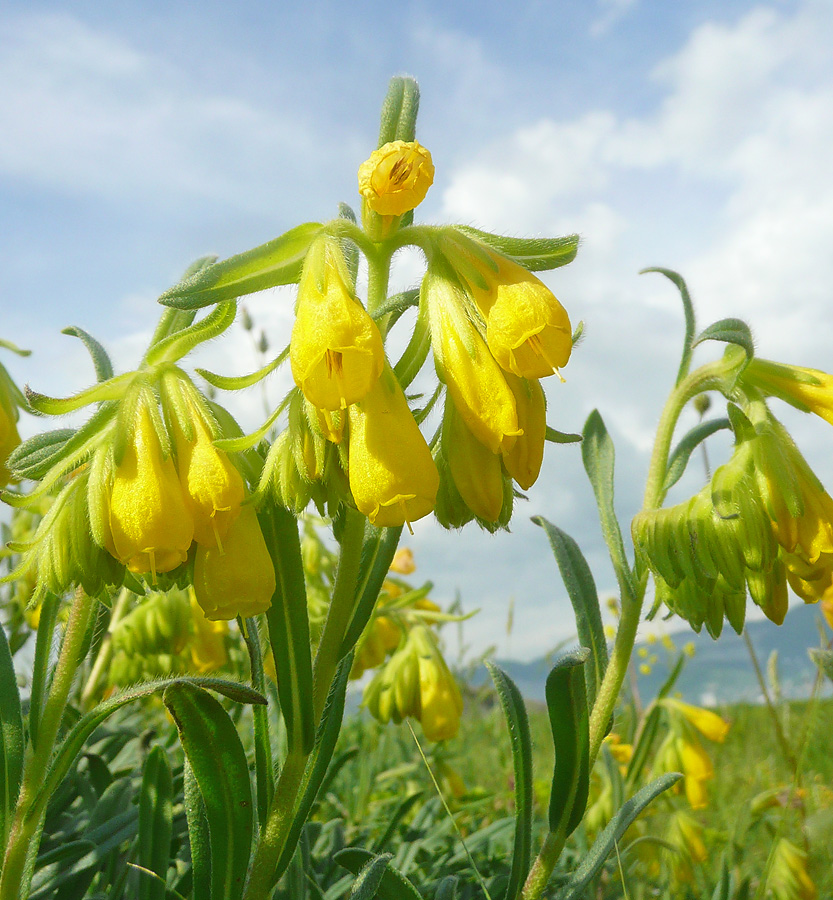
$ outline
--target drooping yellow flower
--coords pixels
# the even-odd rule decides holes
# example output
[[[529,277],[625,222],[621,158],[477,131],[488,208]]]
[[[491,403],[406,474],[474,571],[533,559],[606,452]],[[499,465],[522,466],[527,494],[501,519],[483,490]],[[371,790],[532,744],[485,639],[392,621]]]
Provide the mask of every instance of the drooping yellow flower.
[[[427,299],[432,339],[438,375],[445,382],[457,410],[472,434],[493,453],[510,452],[520,432],[514,396],[500,367],[462,305],[458,286],[442,273],[429,267],[423,283],[423,292]]]
[[[500,458],[477,439],[468,428],[452,402],[447,401],[443,432],[443,447],[454,484],[463,500],[476,516],[488,522],[496,522],[500,516],[504,501],[504,482]]]
[[[704,736],[710,740],[722,743],[729,731],[730,723],[717,714],[710,710],[685,703],[674,698],[664,698],[661,703],[667,707],[679,713]]]
[[[771,896],[774,900],[817,900],[818,891],[807,870],[808,858],[805,852],[785,838],[781,838],[775,847],[767,881],[767,896]]]
[[[384,366],[384,350],[379,330],[353,292],[340,246],[336,240],[325,236],[315,241],[307,254],[299,286],[296,315],[291,338],[290,359],[294,380],[309,401],[318,408],[331,411],[343,409],[363,398],[376,382]]]
[[[775,396],[800,408],[814,413],[833,425],[833,376],[823,371],[773,362],[755,357],[744,371],[742,377],[744,381],[753,385],[767,394]]]
[[[678,810],[672,815],[667,834],[668,843],[676,851],[673,855],[671,861],[672,872],[675,879],[678,883],[690,884],[693,877],[692,865],[704,862],[708,855],[703,839],[703,827],[695,820],[682,811]]]
[[[419,655],[420,708],[419,718],[426,738],[434,743],[452,738],[457,734],[463,709],[463,701],[458,685],[439,653],[429,656]]]
[[[543,460],[546,431],[546,403],[543,390],[537,380],[521,379],[507,371],[506,380],[513,394],[515,400],[519,429],[523,432],[517,438],[511,450],[503,454],[503,461],[509,473],[523,490],[528,490],[537,480]]]
[[[4,487],[11,481],[11,474],[6,464],[10,454],[21,442],[12,408],[10,402],[8,409],[0,396],[0,488]],[[2,390],[2,383],[0,383],[0,390]]]
[[[121,463],[116,467],[109,499],[110,532],[116,557],[132,571],[138,573],[168,572],[185,560],[194,534],[193,518],[186,506],[183,492],[172,458],[164,459],[158,434],[146,401],[138,404],[137,419],[132,437],[128,443]]]
[[[708,805],[708,797],[706,787],[706,782],[714,777],[714,771],[710,758],[700,743],[694,738],[677,737],[677,749],[684,776],[684,786],[687,799],[692,809],[702,809]]]
[[[569,317],[565,309],[543,282],[526,269],[491,249],[485,249],[494,262],[495,269],[483,266],[480,271],[488,286],[484,288],[474,280],[467,279],[469,289],[486,321],[486,340],[493,355],[504,370],[529,379],[537,379],[552,375],[568,363],[572,349],[572,332]]]
[[[226,620],[210,621],[205,615],[197,600],[195,592],[192,587],[189,592],[189,596],[194,633],[188,644],[192,663],[195,670],[201,674],[206,674],[223,667],[227,661],[226,640],[229,630]]]
[[[197,600],[209,620],[233,619],[237,616],[248,617],[263,613],[270,607],[276,584],[274,567],[253,506],[244,504],[238,517],[231,525],[222,549],[199,545],[196,554],[193,583]]]
[[[188,440],[174,418],[177,455],[177,467],[185,498],[185,503],[194,520],[194,539],[197,543],[212,547],[221,546],[231,525],[239,514],[245,491],[243,479],[226,454],[215,447],[207,424],[196,411],[192,420],[194,439]]]
[[[349,485],[357,508],[374,524],[388,527],[416,521],[433,510],[439,483],[439,476],[428,446],[415,421],[403,392],[392,370],[387,368],[365,398],[349,407],[350,430],[348,464]]]
[[[377,149],[358,169],[359,192],[371,210],[383,216],[399,216],[413,209],[423,201],[433,181],[435,171],[429,151],[417,142],[392,141]]]

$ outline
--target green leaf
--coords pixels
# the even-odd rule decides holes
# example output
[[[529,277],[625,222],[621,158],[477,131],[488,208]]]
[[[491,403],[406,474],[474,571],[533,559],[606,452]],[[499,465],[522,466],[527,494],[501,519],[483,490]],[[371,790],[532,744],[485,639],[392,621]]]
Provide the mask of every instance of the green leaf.
[[[715,887],[711,900],[732,900],[734,895],[733,888],[733,880],[727,862],[724,857],[721,869],[720,878]]]
[[[430,332],[428,321],[427,304],[419,304],[416,321],[407,346],[393,368],[403,390],[407,390],[424,364],[431,345]]]
[[[42,604],[37,633],[31,685],[28,721],[29,738],[33,747],[37,747],[39,728],[44,704],[48,695],[52,672],[51,657],[53,638],[60,599],[50,592],[46,592]]]
[[[531,520],[545,530],[574,610],[579,642],[581,646],[589,649],[591,664],[585,667],[587,698],[588,707],[592,708],[608,665],[608,655],[597,590],[591,570],[577,543],[567,534],[544,518],[537,515]]]
[[[2,348],[10,351],[21,357],[26,357],[31,355],[32,351],[22,349],[13,343],[4,339],[0,339],[0,348]]]
[[[683,306],[685,319],[685,334],[682,357],[675,384],[679,384],[689,371],[696,324],[694,309],[685,281],[678,273],[668,269],[657,267],[651,267],[641,270],[639,274],[652,273],[662,274],[672,281],[679,290]]]
[[[747,359],[751,359],[754,355],[754,344],[749,326],[742,320],[735,318],[726,318],[710,325],[700,333],[692,343],[692,348],[707,340],[714,340],[737,345],[745,352]]]
[[[290,752],[297,750],[307,755],[312,747],[315,729],[313,704],[309,700],[312,696],[312,669],[306,589],[297,520],[286,508],[268,502],[259,513],[260,524],[274,565],[276,576],[276,587],[271,606],[266,613],[271,646],[277,674],[278,692]]]
[[[70,428],[63,428],[39,434],[22,442],[10,454],[7,460],[8,468],[14,472],[15,476],[22,479],[39,480],[44,476],[60,453],[67,441],[75,434],[75,430]]]
[[[222,376],[200,368],[194,370],[211,385],[221,390],[234,391],[247,388],[259,382],[282,364],[289,355],[290,348],[288,344],[285,349],[272,361],[254,373],[242,376]]]
[[[585,811],[589,789],[589,746],[588,711],[583,667],[590,651],[583,648],[562,656],[552,669],[546,681],[545,693],[555,752],[555,760],[548,816],[550,831],[566,839],[580,823]]]
[[[811,648],[809,652],[811,659],[816,665],[829,679],[833,681],[833,650],[823,650],[816,648]]]
[[[577,869],[573,872],[569,880],[556,895],[557,900],[580,900],[584,895],[585,888],[597,874],[616,844],[639,815],[658,795],[672,786],[682,776],[677,773],[667,773],[640,790],[617,811],[609,823],[599,835]]]
[[[399,805],[391,818],[385,831],[374,843],[373,848],[374,852],[380,852],[383,847],[387,846],[392,839],[398,826],[404,818],[413,807],[423,796],[423,791],[418,791],[405,798]]]
[[[393,315],[397,318],[408,309],[418,305],[420,292],[418,288],[412,288],[390,296],[381,303],[372,313],[372,318],[377,321],[385,316]]]
[[[251,851],[254,826],[252,795],[247,759],[235,726],[219,702],[206,692],[185,682],[171,684],[164,692],[163,701],[174,719],[184,751],[192,768],[204,802],[209,831],[211,854],[211,900],[233,900],[242,896]]]
[[[274,792],[274,768],[269,731],[269,714],[268,707],[264,705],[255,705],[253,709],[254,739],[258,821],[262,828],[265,823]],[[254,688],[260,693],[265,695],[266,691],[258,619],[254,617],[243,620],[238,616],[237,620],[239,629],[243,635],[249,655],[252,681]]]
[[[0,845],[5,849],[18,795],[21,780],[24,744],[22,716],[19,692],[11,654],[4,630],[0,625]]]
[[[76,326],[71,326],[63,329],[61,333],[79,338],[84,344],[92,358],[98,382],[103,382],[112,378],[114,374],[112,363],[108,355],[101,344],[87,332]]]
[[[485,664],[494,683],[508,727],[512,749],[515,786],[515,835],[511,866],[505,900],[515,900],[520,894],[529,871],[531,862],[533,782],[531,740],[527,712],[520,692],[509,676],[495,664],[486,659]]]
[[[193,898],[210,898],[211,884],[211,849],[208,823],[204,802],[192,768],[186,756],[184,767],[184,805],[186,813],[190,847]]]
[[[387,864],[380,879],[376,895],[382,900],[422,900],[421,896],[413,885],[399,870]],[[359,874],[367,863],[376,858],[371,852],[362,848],[345,848],[334,855],[333,859],[341,866],[354,874]]]
[[[678,481],[684,472],[693,451],[708,437],[720,430],[727,429],[731,430],[731,425],[728,418],[721,418],[702,422],[690,430],[679,442],[670,456],[663,489],[665,493]]]
[[[362,866],[351,888],[350,895],[351,900],[373,900],[376,896],[383,877],[393,856],[391,853],[384,853],[373,857]]]
[[[84,715],[69,731],[61,743],[51,763],[34,805],[38,806],[50,797],[64,777],[90,735],[113,713],[127,704],[165,689],[173,684],[186,683],[214,691],[240,703],[251,703],[266,704],[266,699],[247,685],[208,677],[163,679],[146,682],[100,703],[92,710]]]
[[[54,416],[63,415],[94,403],[100,403],[121,398],[127,388],[135,377],[135,372],[128,372],[101,382],[68,398],[53,398],[34,391],[27,386],[25,390],[26,399],[30,408],[37,414]]]
[[[598,410],[594,410],[588,417],[584,428],[582,446],[582,460],[596,498],[603,535],[608,548],[621,593],[623,604],[633,600],[636,594],[631,571],[626,555],[620,526],[614,508],[614,464],[615,456],[614,445]]]
[[[236,301],[230,300],[219,305],[201,320],[177,331],[150,347],[145,356],[146,365],[153,366],[163,362],[174,362],[185,356],[201,343],[218,337],[233,323],[237,309]]]
[[[209,266],[164,292],[159,299],[160,303],[175,308],[192,310],[280,285],[293,284],[299,281],[304,259],[311,244],[322,228],[321,223],[305,223],[262,245]]]
[[[578,443],[582,441],[582,435],[571,433],[567,433],[561,432],[549,426],[546,426],[545,440],[555,443],[563,444],[568,443]]]
[[[470,237],[483,243],[510,258],[530,271],[550,270],[568,264],[575,258],[580,240],[579,235],[574,234],[556,238],[544,238],[526,239],[493,234],[471,227],[457,225],[456,229]]]
[[[433,900],[456,900],[457,896],[457,887],[459,879],[455,876],[445,876],[437,887]]]
[[[346,690],[353,659],[351,652],[340,663],[330,688],[312,750],[307,762],[300,795],[274,877],[274,884],[286,870],[293,856],[303,827],[306,822],[321,786],[325,779],[333,754],[343,719]]]
[[[138,878],[138,900],[165,900],[165,880],[169,862],[172,831],[172,804],[173,798],[172,777],[166,754],[159,744],[151,748],[145,761],[139,801],[139,813],[137,861],[140,866],[159,875],[159,881],[146,876]]]
[[[389,83],[388,90],[382,106],[378,147],[395,140],[413,141],[415,137],[416,120],[419,104],[419,90],[417,82],[409,76],[394,76]]]
[[[357,589],[358,600],[341,646],[340,655],[342,657],[354,647],[369,621],[383,584],[386,578],[400,539],[403,526],[380,528],[373,525],[368,521],[365,527],[365,534],[361,553]]]

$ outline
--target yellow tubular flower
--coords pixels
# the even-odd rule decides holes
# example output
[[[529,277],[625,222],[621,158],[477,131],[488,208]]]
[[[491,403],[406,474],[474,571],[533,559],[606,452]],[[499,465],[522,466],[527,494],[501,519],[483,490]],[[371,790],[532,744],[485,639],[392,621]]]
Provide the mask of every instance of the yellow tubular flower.
[[[349,407],[350,432],[348,466],[349,485],[357,508],[374,524],[388,527],[416,521],[433,510],[439,485],[439,475],[427,444],[414,419],[400,385],[391,369],[387,368],[364,399]]]
[[[332,411],[345,408],[363,398],[378,379],[384,365],[384,351],[379,329],[354,295],[339,244],[333,238],[321,237],[312,245],[305,261],[298,292],[296,318],[291,336],[290,359],[294,380],[311,403],[322,410]]]
[[[11,404],[8,409],[0,397],[0,488],[5,487],[11,481],[11,475],[6,463],[10,454],[21,442]]]
[[[406,547],[398,549],[395,553],[389,570],[401,575],[408,575],[413,573],[416,568],[412,550]]]
[[[457,410],[473,435],[493,453],[510,452],[520,432],[514,396],[507,383],[503,373],[474,325],[461,305],[462,299],[452,283],[441,275],[429,270],[425,277],[423,290],[427,298],[432,339],[439,377],[446,383]]]
[[[199,674],[205,674],[223,667],[227,661],[227,656],[225,639],[229,632],[228,624],[224,621],[212,621],[208,620],[198,602],[193,587],[189,591],[189,598],[195,634],[189,642],[189,648],[193,667]]]
[[[202,545],[198,546],[195,562],[193,583],[197,600],[209,620],[233,619],[237,616],[248,617],[264,612],[270,607],[276,584],[274,567],[253,506],[245,505],[231,526],[222,550]]]
[[[833,425],[833,376],[823,371],[778,363],[754,358],[743,374],[743,380],[761,389],[764,393],[778,397],[783,400],[815,414]]]
[[[375,212],[384,216],[399,216],[413,209],[423,201],[433,181],[435,171],[429,151],[417,142],[392,141],[386,144],[371,154],[370,158],[363,163],[358,170],[359,192],[369,207]]]
[[[447,405],[443,433],[443,447],[454,483],[467,506],[480,518],[489,522],[497,521],[503,508],[504,488],[500,457],[492,452],[477,439],[468,428],[450,400],[446,400]]]
[[[164,459],[157,431],[146,402],[140,402],[133,435],[125,450],[124,457],[115,470],[109,501],[110,528],[115,556],[134,573],[169,572],[185,560],[194,534],[193,518],[186,506],[182,489],[172,459]]]
[[[426,738],[430,741],[437,742],[452,738],[457,734],[463,707],[462,697],[455,679],[438,653],[432,657],[419,656],[420,706],[419,718]]]
[[[677,748],[684,775],[684,784],[686,796],[692,809],[702,809],[708,805],[706,782],[715,776],[710,758],[700,743],[695,739],[689,739],[677,737]]]
[[[673,698],[666,698],[660,702],[669,708],[678,712],[692,725],[709,740],[722,743],[729,731],[730,723],[717,714],[709,710],[685,703]]]
[[[523,490],[528,490],[537,480],[543,460],[546,431],[546,403],[543,390],[537,380],[521,379],[507,371],[506,379],[515,399],[519,427],[522,431],[511,450],[503,454],[503,461],[509,473]]]
[[[221,547],[231,525],[239,514],[245,491],[242,478],[225,453],[216,448],[207,424],[196,411],[192,420],[194,439],[188,441],[174,419],[177,465],[180,481],[184,489],[185,503],[194,520],[194,539],[197,543],[212,547]]]
[[[486,339],[491,351],[503,369],[520,377],[536,379],[552,375],[568,363],[572,349],[572,330],[567,312],[546,285],[524,267],[488,248],[487,252],[495,264],[497,271],[485,267],[480,271],[489,286],[486,290],[472,281],[468,281],[468,287],[487,323]]]

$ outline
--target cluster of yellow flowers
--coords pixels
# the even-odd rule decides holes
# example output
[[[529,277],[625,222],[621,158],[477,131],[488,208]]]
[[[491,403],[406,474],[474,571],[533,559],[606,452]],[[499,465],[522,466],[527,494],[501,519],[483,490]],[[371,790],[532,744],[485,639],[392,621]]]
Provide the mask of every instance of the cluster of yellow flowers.
[[[825,373],[754,359],[749,362],[736,386],[744,408],[731,404],[728,411],[737,442],[730,460],[715,471],[709,484],[690,500],[672,507],[640,513],[633,522],[633,537],[654,575],[658,596],[697,630],[704,624],[714,638],[720,634],[724,615],[739,634],[743,628],[747,592],[770,619],[781,625],[788,608],[788,584],[803,601],[813,603],[833,593],[833,502],[782,424],[772,415],[764,397],[775,395],[833,422],[833,379]]]
[[[358,246],[368,253],[393,251],[410,243],[424,250],[428,267],[422,282],[410,382],[432,345],[437,373],[447,392],[442,428],[429,447],[410,408],[400,380],[401,362],[393,368],[384,351],[385,314],[364,306],[355,293],[355,271],[349,267],[340,231],[324,228],[312,239],[303,261],[289,354],[294,381],[302,395],[287,398],[288,428],[272,446],[258,490],[270,487],[279,501],[300,512],[312,498],[320,505],[347,498],[374,524],[387,527],[408,524],[435,510],[442,524],[458,527],[475,516],[486,528],[506,525],[512,510],[512,478],[525,490],[539,477],[547,428],[545,398],[538,379],[557,373],[567,363],[573,346],[569,317],[551,291],[527,269],[490,245],[492,236],[459,227],[398,227],[431,187],[434,169],[429,152],[416,142],[393,141],[374,152],[358,171],[365,231],[376,244]]]

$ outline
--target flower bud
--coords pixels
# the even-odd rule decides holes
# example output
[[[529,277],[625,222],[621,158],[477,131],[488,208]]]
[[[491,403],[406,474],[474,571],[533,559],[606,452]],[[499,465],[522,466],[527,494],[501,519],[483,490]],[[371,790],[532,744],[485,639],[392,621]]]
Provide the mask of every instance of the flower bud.
[[[240,514],[230,527],[222,549],[198,545],[195,561],[193,584],[197,600],[208,620],[232,619],[237,616],[250,617],[266,611],[271,605],[276,583],[274,567],[253,506],[244,504]]]

